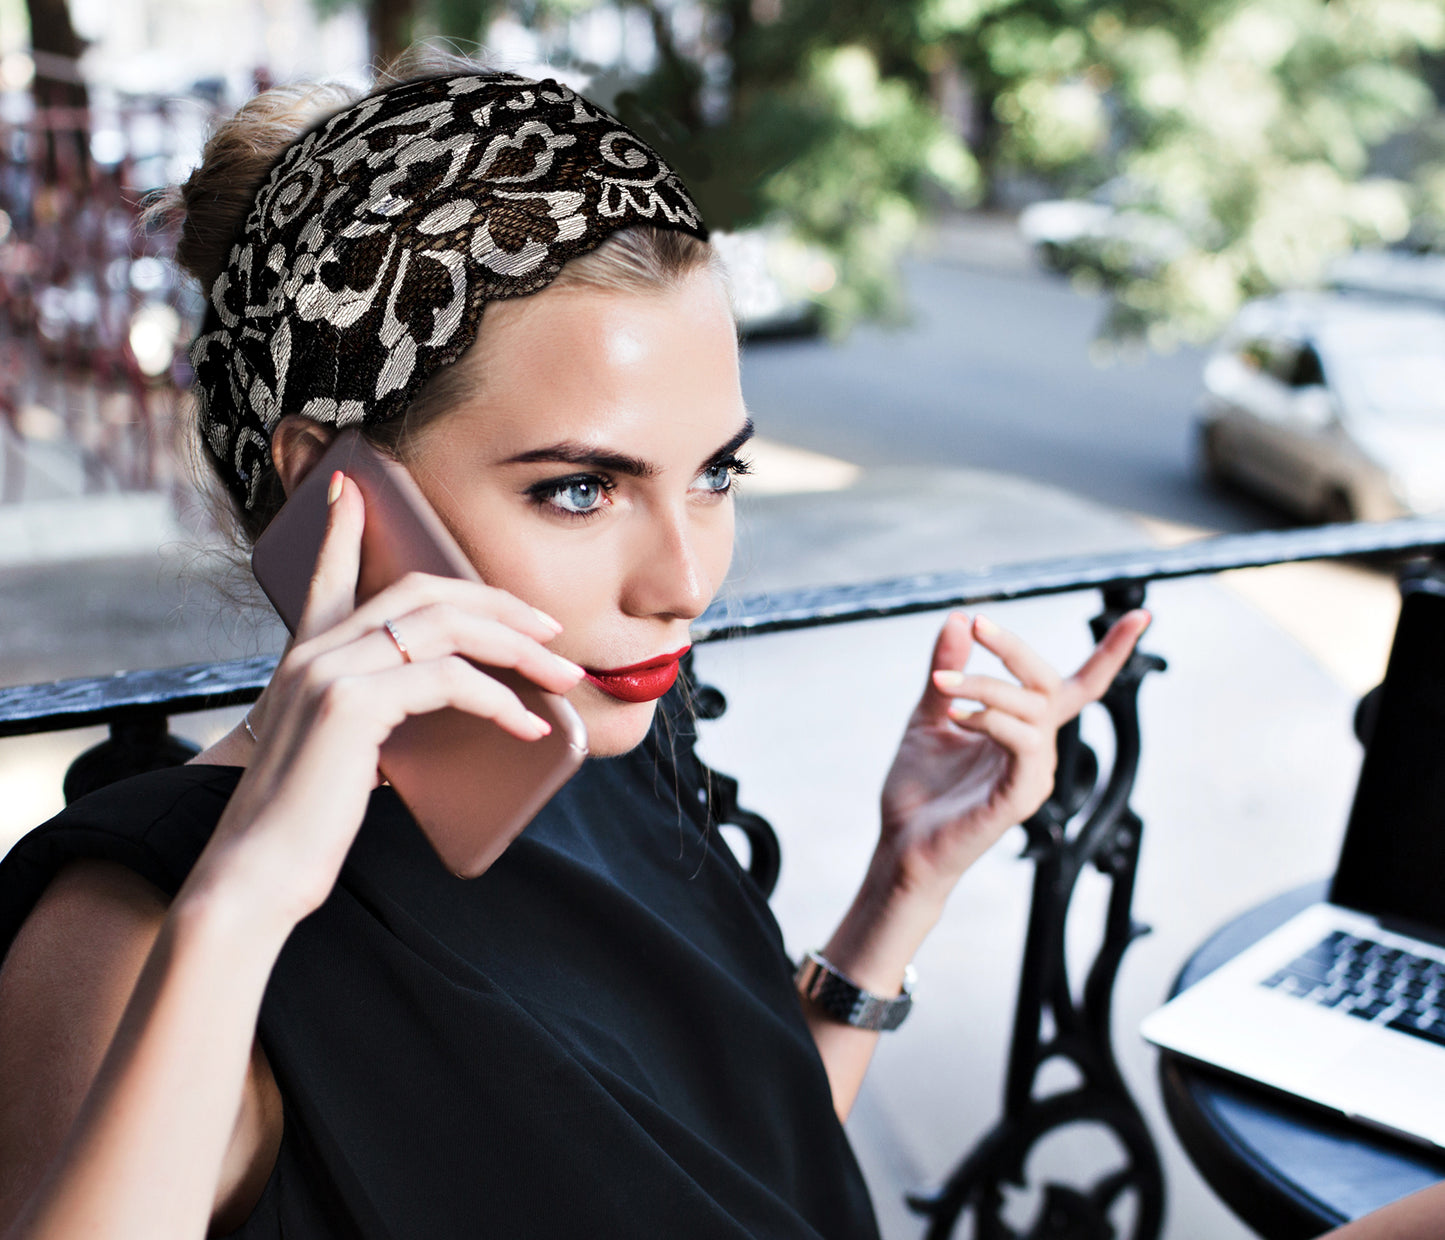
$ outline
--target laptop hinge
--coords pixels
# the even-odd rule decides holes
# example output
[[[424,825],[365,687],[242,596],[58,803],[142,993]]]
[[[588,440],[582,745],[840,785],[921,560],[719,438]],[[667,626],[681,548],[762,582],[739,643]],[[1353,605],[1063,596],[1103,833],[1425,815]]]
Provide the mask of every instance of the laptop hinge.
[[[1409,937],[1415,938],[1439,947],[1445,947],[1445,929],[1430,926],[1410,919],[1384,916],[1377,916],[1375,919],[1382,929]]]

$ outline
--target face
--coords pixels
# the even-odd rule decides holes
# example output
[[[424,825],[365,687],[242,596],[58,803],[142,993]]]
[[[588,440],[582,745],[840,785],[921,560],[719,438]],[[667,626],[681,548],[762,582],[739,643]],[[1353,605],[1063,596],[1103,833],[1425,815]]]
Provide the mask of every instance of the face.
[[[588,728],[590,751],[600,756],[622,753],[642,741],[651,723],[656,700],[671,682],[667,657],[687,648],[689,623],[707,607],[728,569],[733,539],[732,477],[744,467],[735,454],[751,432],[740,390],[735,330],[725,293],[713,274],[699,270],[674,292],[636,294],[562,288],[488,306],[474,352],[463,364],[479,376],[478,389],[462,405],[430,422],[412,442],[405,462],[486,583],[505,589],[556,618],[564,629],[549,647],[590,671],[569,696]]]

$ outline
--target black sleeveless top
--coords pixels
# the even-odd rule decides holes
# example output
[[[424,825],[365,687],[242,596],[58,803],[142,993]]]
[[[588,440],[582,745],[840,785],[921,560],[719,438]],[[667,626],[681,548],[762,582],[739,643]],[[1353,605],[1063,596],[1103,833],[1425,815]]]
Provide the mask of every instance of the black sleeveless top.
[[[827,1079],[791,985],[791,965],[767,903],[708,821],[689,735],[669,736],[670,709],[643,746],[617,759],[590,760],[482,878],[460,881],[445,870],[393,791],[378,788],[332,895],[286,941],[264,995],[258,1032],[280,1088],[285,1114],[281,1153],[256,1210],[234,1236],[247,1240],[589,1237],[877,1240],[868,1193],[832,1105]],[[88,795],[24,838],[0,864],[0,953],[60,866],[80,856],[116,860],[174,895],[207,840],[240,776],[240,768],[193,764],[130,778]]]

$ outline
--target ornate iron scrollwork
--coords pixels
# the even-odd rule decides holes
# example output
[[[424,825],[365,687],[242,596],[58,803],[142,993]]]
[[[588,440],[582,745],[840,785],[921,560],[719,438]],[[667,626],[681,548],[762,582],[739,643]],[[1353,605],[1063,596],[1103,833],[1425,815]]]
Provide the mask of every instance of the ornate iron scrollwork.
[[[1112,992],[1119,965],[1130,943],[1148,930],[1130,916],[1143,822],[1128,806],[1141,750],[1137,695],[1145,674],[1165,669],[1164,660],[1136,650],[1102,699],[1117,740],[1112,768],[1100,788],[1097,757],[1081,738],[1077,719],[1061,729],[1055,789],[1048,801],[1025,825],[1035,877],[1004,1097],[1003,1116],[934,1195],[910,1195],[909,1206],[930,1219],[929,1240],[945,1240],[967,1213],[972,1215],[976,1240],[1102,1240],[1116,1236],[1113,1208],[1126,1193],[1133,1197],[1132,1239],[1151,1240],[1160,1233],[1165,1193],[1156,1147],[1119,1071],[1110,1036]],[[1102,1126],[1112,1133],[1124,1153],[1124,1164],[1084,1190],[1053,1183],[1043,1186],[1041,1204],[1027,1231],[1021,1233],[1004,1219],[1005,1185],[1026,1186],[1028,1156],[1046,1136],[1079,1123]],[[1070,984],[1065,953],[1065,929],[1078,876],[1092,864],[1111,881],[1102,942],[1078,995]],[[1104,612],[1090,623],[1097,640],[1122,613],[1143,604],[1143,584],[1125,584],[1104,590]],[[1079,1084],[1041,1096],[1037,1093],[1041,1068],[1059,1058],[1076,1068]]]

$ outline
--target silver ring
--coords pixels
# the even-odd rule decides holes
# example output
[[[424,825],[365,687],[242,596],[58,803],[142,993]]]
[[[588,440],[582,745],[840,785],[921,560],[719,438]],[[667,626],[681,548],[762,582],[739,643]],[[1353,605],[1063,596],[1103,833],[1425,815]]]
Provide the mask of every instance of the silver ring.
[[[394,622],[390,619],[383,621],[382,627],[395,645],[402,657],[405,663],[411,663],[412,659],[407,646],[401,637]]]
[[[243,718],[243,724],[246,731],[254,743],[259,744],[259,739],[251,723],[251,710],[255,708],[248,709]]]

